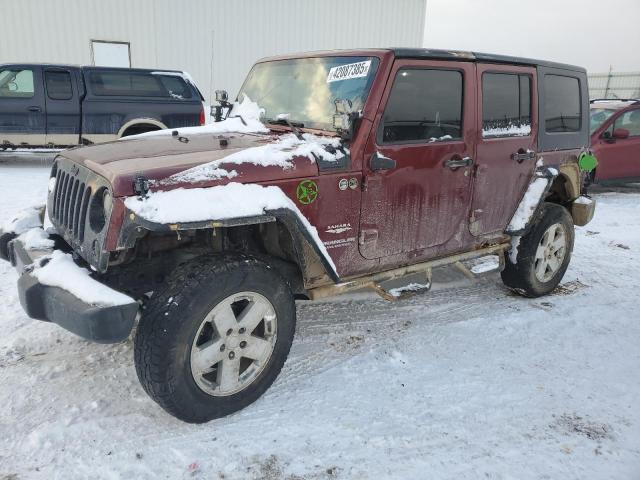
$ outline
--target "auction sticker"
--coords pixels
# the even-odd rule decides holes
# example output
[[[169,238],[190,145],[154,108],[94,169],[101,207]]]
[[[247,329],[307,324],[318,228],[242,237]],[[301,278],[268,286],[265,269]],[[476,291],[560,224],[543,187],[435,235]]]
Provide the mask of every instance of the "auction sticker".
[[[327,83],[344,80],[358,78],[367,76],[371,65],[371,60],[343,65],[334,67],[330,69],[327,79]]]

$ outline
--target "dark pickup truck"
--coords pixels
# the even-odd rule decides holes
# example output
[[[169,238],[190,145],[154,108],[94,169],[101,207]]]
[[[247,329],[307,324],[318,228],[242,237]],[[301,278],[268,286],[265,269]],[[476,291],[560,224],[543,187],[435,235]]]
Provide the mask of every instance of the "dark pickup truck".
[[[114,140],[121,137],[161,129],[201,125],[205,123],[203,97],[188,75],[179,71],[162,71],[100,67],[86,67],[63,65],[19,64],[0,65],[0,151],[21,148],[57,148],[91,144]]]

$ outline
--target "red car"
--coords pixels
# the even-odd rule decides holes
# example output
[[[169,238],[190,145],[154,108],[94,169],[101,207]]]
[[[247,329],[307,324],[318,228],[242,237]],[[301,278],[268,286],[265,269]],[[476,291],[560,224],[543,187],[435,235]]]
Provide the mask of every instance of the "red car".
[[[640,181],[640,100],[607,100],[591,100],[590,126],[592,150],[598,160],[598,166],[590,175],[590,180],[595,183],[600,183],[612,180]]]

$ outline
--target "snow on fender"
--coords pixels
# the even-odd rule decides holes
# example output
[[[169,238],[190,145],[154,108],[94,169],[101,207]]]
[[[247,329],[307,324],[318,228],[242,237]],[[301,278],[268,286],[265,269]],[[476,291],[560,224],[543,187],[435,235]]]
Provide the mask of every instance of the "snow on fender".
[[[232,182],[224,185],[205,188],[179,189],[149,193],[146,198],[130,197],[125,200],[125,206],[138,216],[150,222],[162,224],[196,222],[258,216],[264,215],[271,211],[283,209],[291,211],[298,219],[306,230],[317,249],[337,276],[336,266],[319,236],[317,230],[302,213],[295,204],[279,187]]]

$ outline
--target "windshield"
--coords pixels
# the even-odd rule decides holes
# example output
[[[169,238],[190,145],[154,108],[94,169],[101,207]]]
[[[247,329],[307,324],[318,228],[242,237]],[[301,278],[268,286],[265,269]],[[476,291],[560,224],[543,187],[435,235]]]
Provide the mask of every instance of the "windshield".
[[[596,108],[592,108],[590,112],[590,133],[594,133],[607,119],[613,115],[617,111],[614,109]]]
[[[354,111],[359,111],[363,108],[378,66],[378,59],[371,57],[320,57],[312,58],[274,61],[256,64],[250,72],[238,96],[241,100],[245,95],[265,110],[261,120],[266,123],[280,121],[284,118],[293,124],[315,129],[334,131],[333,118],[335,111],[334,99],[350,99]]]

